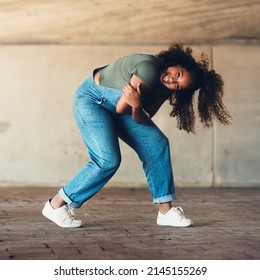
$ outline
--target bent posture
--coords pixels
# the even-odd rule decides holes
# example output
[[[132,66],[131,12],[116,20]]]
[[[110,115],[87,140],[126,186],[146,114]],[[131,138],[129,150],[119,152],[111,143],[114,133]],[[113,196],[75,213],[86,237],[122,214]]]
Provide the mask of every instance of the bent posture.
[[[157,224],[178,227],[187,227],[192,225],[191,219],[186,218],[181,207],[173,207],[172,202],[176,199],[169,146],[169,141],[151,119],[165,101],[169,100],[172,107],[171,116],[177,118],[177,128],[193,133],[195,120],[193,108],[193,93],[199,89],[198,108],[200,120],[205,126],[210,127],[215,118],[225,125],[230,123],[231,117],[222,101],[223,93],[223,82],[221,76],[213,70],[208,70],[208,60],[203,54],[198,62],[193,58],[191,48],[176,44],[161,52],[157,55],[145,54],[134,54],[120,58],[106,66],[95,69],[90,77],[77,90],[74,101],[74,115],[82,137],[88,149],[90,160],[53,198],[47,201],[42,212],[44,216],[61,227],[80,227],[82,222],[76,219],[73,208],[79,208],[102,188],[108,182],[118,169],[121,159],[119,144],[119,138],[131,147],[138,155],[142,163],[154,204],[158,204]]]

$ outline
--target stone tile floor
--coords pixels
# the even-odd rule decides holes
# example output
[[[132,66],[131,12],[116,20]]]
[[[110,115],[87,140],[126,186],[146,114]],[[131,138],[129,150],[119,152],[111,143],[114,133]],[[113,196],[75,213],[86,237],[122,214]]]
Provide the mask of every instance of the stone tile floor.
[[[178,199],[174,206],[181,205],[186,215],[194,220],[194,226],[190,228],[180,228],[160,227],[156,225],[157,207],[151,203],[151,197],[147,188],[119,188],[107,187],[102,190],[86,204],[77,211],[77,216],[84,221],[84,227],[76,229],[62,229],[50,222],[41,215],[42,208],[46,200],[57,192],[57,188],[1,188],[0,200],[0,260],[63,260],[68,259],[81,260],[116,260],[123,259],[128,260],[151,259],[206,260],[260,260],[260,188],[177,188]]]

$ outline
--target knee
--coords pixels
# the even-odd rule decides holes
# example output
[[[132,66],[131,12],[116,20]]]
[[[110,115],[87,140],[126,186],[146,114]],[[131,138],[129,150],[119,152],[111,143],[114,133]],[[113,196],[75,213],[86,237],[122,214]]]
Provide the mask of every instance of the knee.
[[[169,141],[167,137],[163,134],[161,137],[160,142],[162,146],[168,147],[169,145]]]
[[[104,170],[109,171],[113,173],[116,172],[119,167],[121,163],[121,156],[117,156],[116,155],[112,156],[106,159],[104,159],[101,165],[101,169]]]
[[[161,135],[159,142],[158,140],[156,146],[157,155],[159,155],[166,152],[169,152],[170,148],[170,143],[168,139],[165,135]]]

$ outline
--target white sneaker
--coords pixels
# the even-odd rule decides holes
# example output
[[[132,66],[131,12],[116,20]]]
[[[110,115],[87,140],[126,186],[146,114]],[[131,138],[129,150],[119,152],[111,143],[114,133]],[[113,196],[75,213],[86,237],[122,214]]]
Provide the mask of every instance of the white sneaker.
[[[179,206],[175,208],[173,206],[166,214],[162,214],[160,211],[158,212],[157,223],[159,225],[165,226],[182,227],[188,227],[192,225],[192,221],[184,216],[184,212],[182,208]]]
[[[82,225],[82,221],[76,219],[73,208],[67,205],[65,205],[59,208],[55,209],[51,206],[50,200],[48,201],[47,201],[42,211],[43,216],[57,224],[59,226],[63,228],[74,228],[79,227]]]

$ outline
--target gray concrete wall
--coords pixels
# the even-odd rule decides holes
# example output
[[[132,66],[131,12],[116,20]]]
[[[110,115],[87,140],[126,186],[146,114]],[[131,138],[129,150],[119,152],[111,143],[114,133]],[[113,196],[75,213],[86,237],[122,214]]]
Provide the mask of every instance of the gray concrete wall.
[[[134,14],[132,20],[128,16],[125,25],[116,10],[124,11],[123,7],[132,1],[81,1],[76,4],[72,1],[40,1],[10,1],[1,3],[0,12],[0,29],[0,74],[1,80],[0,103],[0,186],[59,186],[65,184],[88,160],[88,155],[80,136],[72,115],[72,102],[75,91],[79,85],[91,72],[93,68],[105,64],[122,55],[138,52],[146,52],[155,53],[167,47],[171,41],[183,41],[194,46],[195,55],[204,50],[209,56],[214,68],[225,78],[225,102],[235,118],[231,127],[223,127],[217,124],[211,129],[204,129],[198,123],[196,135],[191,135],[176,129],[176,121],[168,117],[170,106],[165,104],[154,119],[157,124],[170,139],[176,186],[260,186],[260,175],[259,126],[260,122],[259,99],[260,46],[259,41],[259,20],[254,16],[259,10],[259,3],[252,1],[230,1],[233,5],[219,1],[197,1],[202,5],[194,6],[192,1],[185,1],[186,7],[182,1],[161,1],[157,0],[140,2],[140,10],[144,11],[145,3],[150,13],[141,16],[133,5],[126,12]],[[139,161],[133,151],[121,142],[123,160],[122,165],[110,184],[138,186],[147,184]],[[175,35],[168,36],[174,26]],[[216,12],[217,8],[222,11],[221,15]],[[240,21],[234,20],[241,14]],[[99,9],[94,10],[94,2]],[[140,29],[143,23],[145,32]],[[108,35],[102,36],[107,29]],[[185,28],[190,30],[184,33]],[[120,32],[115,31],[120,27]]]

